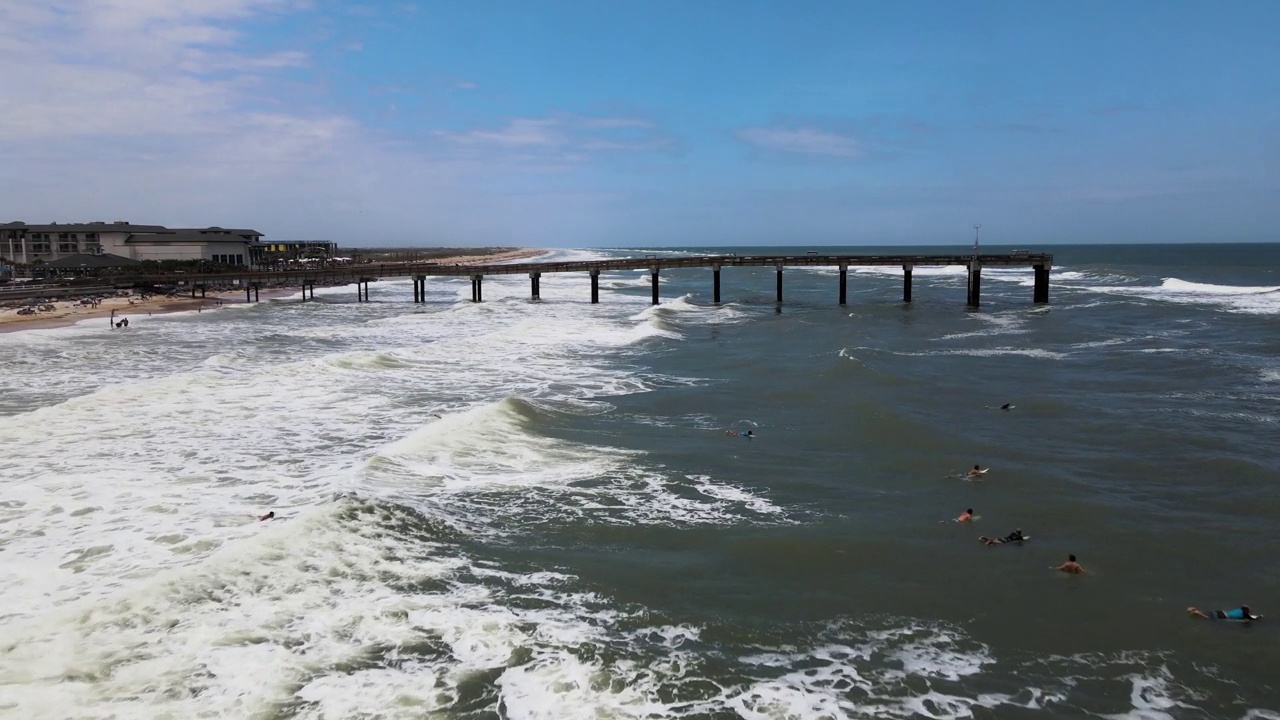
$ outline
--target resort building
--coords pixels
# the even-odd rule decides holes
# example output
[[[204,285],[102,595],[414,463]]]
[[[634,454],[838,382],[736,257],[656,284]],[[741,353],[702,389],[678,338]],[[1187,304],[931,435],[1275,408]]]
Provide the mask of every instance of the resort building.
[[[154,260],[204,260],[225,265],[250,265],[261,246],[262,233],[248,229],[228,229],[216,227],[193,229],[173,229],[155,225],[137,225],[122,221],[67,224],[54,223],[38,225],[16,222],[0,224],[0,258],[7,262],[21,265],[44,264],[72,255],[113,255],[137,261]]]

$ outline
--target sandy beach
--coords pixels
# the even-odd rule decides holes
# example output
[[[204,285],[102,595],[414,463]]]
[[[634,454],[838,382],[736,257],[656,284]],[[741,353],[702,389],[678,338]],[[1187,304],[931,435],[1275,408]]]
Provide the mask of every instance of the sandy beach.
[[[216,308],[226,304],[245,303],[244,290],[209,291],[204,298],[194,298],[184,295],[169,296],[153,295],[143,299],[137,295],[103,298],[96,306],[80,304],[79,300],[60,300],[43,304],[53,306],[54,310],[38,311],[32,315],[19,315],[16,308],[0,309],[0,334],[22,330],[41,329],[69,326],[88,319],[101,318],[105,328],[113,316],[117,319],[133,315],[147,315]],[[509,261],[536,257],[545,254],[546,250],[530,249],[517,249],[497,253],[449,256],[433,261],[442,264],[477,264]],[[297,286],[263,288],[258,296],[260,300],[286,297],[299,291]]]

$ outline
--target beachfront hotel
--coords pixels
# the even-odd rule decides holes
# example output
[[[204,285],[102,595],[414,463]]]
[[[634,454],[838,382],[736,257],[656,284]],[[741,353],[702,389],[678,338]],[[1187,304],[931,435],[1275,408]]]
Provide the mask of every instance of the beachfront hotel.
[[[260,244],[261,233],[248,229],[227,229],[216,227],[197,229],[172,229],[156,225],[137,225],[122,221],[63,224],[53,223],[36,225],[19,222],[0,224],[0,251],[8,261],[21,264],[41,264],[76,255],[104,256],[111,255],[136,261],[151,260],[206,260],[231,265],[248,265],[251,261],[251,247]]]
[[[204,228],[169,228],[157,225],[138,225],[123,221],[109,222],[30,224],[22,222],[0,223],[0,264],[37,265],[54,264],[72,266],[79,264],[103,265],[104,261],[117,260],[124,265],[130,261],[203,260],[223,265],[260,267],[276,260],[306,257],[332,257],[336,250],[336,243],[324,241],[294,241],[262,243],[263,234],[252,229]],[[97,262],[76,263],[84,256],[94,256]]]

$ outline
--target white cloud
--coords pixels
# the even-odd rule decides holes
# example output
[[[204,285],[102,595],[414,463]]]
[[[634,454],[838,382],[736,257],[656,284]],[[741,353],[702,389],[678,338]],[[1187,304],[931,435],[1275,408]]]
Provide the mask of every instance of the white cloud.
[[[515,150],[534,154],[543,159],[551,157],[565,161],[578,162],[589,158],[591,152],[631,152],[661,150],[673,145],[670,139],[660,134],[652,123],[641,119],[619,118],[593,118],[565,115],[539,118],[515,118],[499,129],[474,129],[462,132],[436,131],[435,136],[445,140],[455,147],[481,151],[502,151]],[[522,158],[527,159],[535,156],[525,154]]]
[[[747,143],[766,150],[834,158],[853,159],[861,156],[861,144],[852,137],[809,127],[786,128],[782,127],[749,127],[738,131],[738,137]]]

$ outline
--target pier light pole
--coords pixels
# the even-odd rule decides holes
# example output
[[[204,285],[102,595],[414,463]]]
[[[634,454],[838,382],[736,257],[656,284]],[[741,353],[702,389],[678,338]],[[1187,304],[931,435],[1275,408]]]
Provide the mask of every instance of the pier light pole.
[[[979,232],[982,224],[974,224],[975,233],[975,237],[973,253],[975,260],[978,256],[979,252]]]

